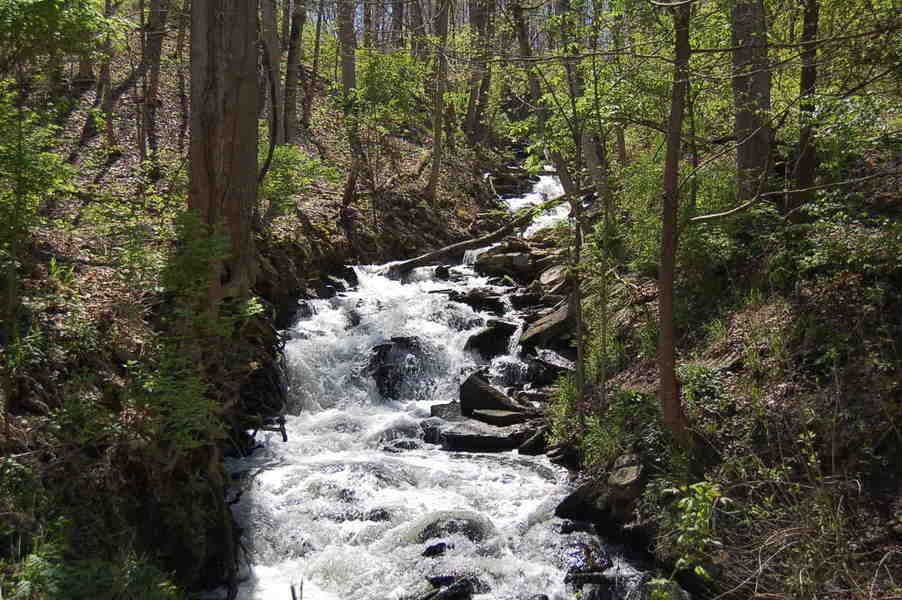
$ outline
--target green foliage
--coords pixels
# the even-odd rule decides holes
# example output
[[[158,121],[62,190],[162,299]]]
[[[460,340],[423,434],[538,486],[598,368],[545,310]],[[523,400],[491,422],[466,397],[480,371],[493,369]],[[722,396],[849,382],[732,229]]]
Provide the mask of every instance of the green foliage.
[[[20,249],[29,231],[39,223],[38,208],[43,200],[66,188],[71,171],[57,154],[49,151],[55,132],[52,128],[42,124],[36,113],[16,104],[16,96],[5,82],[0,82],[0,260],[12,303],[16,302],[17,274],[22,258]],[[4,311],[11,314],[15,306],[6,306]]]
[[[95,598],[99,600],[117,600],[125,598],[140,600],[177,600],[183,596],[165,574],[138,557],[130,555],[116,561],[74,558],[67,534],[68,523],[58,520],[30,554],[24,558],[19,575],[19,580],[12,598],[26,600],[36,597],[51,598],[55,600],[81,600],[87,598]]]
[[[91,52],[100,36],[113,30],[113,22],[103,17],[103,4],[97,0],[84,0],[75,2],[63,0],[0,0],[0,67],[8,69],[12,64],[59,52],[78,54],[87,54]]]
[[[691,569],[695,574],[705,579],[710,579],[710,575],[703,566],[713,550],[722,546],[722,542],[717,538],[714,525],[716,507],[729,502],[717,484],[710,481],[703,481],[674,488],[660,489],[661,480],[657,486],[650,486],[651,494],[678,496],[679,500],[669,504],[669,509],[664,514],[662,522],[666,537],[670,538],[667,543],[671,544],[670,554],[677,556],[674,567],[678,570]]]
[[[615,389],[610,392],[610,398],[606,411],[587,418],[586,429],[582,442],[586,466],[605,468],[620,455],[628,451],[638,451],[647,456],[653,456],[658,460],[665,460],[669,454],[669,438],[661,423],[659,407],[655,397],[639,392]]]
[[[405,52],[388,53],[378,52],[363,52],[358,54],[358,66],[357,91],[359,96],[355,103],[361,108],[361,115],[375,125],[388,128],[416,122],[422,117],[425,97],[424,86],[427,70],[425,65]]]
[[[263,222],[265,226],[274,218],[283,214],[297,203],[299,195],[314,181],[321,180],[335,182],[340,180],[340,173],[336,168],[329,166],[294,145],[279,145],[274,148],[268,172],[260,185],[259,196],[268,206]],[[268,141],[265,136],[261,136],[258,162],[262,165],[269,152]]]

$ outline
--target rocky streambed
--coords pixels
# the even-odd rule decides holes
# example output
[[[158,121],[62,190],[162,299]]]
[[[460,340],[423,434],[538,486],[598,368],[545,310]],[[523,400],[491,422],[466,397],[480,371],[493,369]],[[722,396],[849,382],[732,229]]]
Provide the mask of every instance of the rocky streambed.
[[[427,266],[393,280],[390,265],[356,267],[335,284],[341,288],[332,298],[307,301],[301,319],[287,331],[286,355],[291,403],[283,436],[269,433],[253,457],[233,460],[228,465],[242,492],[232,502],[248,559],[242,573],[241,598],[277,598],[387,600],[481,599],[518,600],[643,597],[649,575],[617,547],[602,541],[589,521],[628,507],[631,482],[625,479],[604,487],[574,485],[566,467],[574,457],[565,447],[547,448],[545,413],[556,377],[574,367],[569,343],[572,315],[567,298],[567,279],[561,256],[537,243],[511,238],[489,249],[469,253],[462,264]],[[623,466],[640,479],[642,470],[626,462]]]

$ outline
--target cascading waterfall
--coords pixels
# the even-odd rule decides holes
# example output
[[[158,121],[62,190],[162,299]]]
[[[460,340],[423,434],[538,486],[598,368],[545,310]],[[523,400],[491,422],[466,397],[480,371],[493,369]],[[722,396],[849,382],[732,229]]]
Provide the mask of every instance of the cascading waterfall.
[[[449,299],[447,291],[489,285],[466,266],[452,267],[450,280],[435,279],[433,268],[417,269],[404,283],[386,278],[385,267],[357,267],[358,287],[329,300],[312,300],[313,315],[295,324],[286,347],[292,409],[286,419],[288,442],[269,434],[253,457],[231,461],[227,466],[242,483],[243,493],[233,509],[243,529],[250,565],[243,568],[239,598],[290,600],[290,586],[303,580],[303,600],[383,600],[421,598],[432,588],[426,578],[472,576],[479,582],[473,599],[526,600],[540,593],[553,600],[574,598],[564,579],[579,547],[595,539],[582,532],[562,533],[562,521],[553,516],[555,506],[568,491],[566,472],[543,457],[520,456],[515,452],[492,454],[446,452],[422,440],[420,423],[430,416],[430,405],[456,400],[461,377],[486,364],[479,356],[464,349],[467,340],[491,316]],[[374,356],[383,357],[394,368],[392,384],[379,384]],[[613,565],[626,580],[640,575],[617,557]],[[496,357],[494,367],[517,360],[516,356]]]

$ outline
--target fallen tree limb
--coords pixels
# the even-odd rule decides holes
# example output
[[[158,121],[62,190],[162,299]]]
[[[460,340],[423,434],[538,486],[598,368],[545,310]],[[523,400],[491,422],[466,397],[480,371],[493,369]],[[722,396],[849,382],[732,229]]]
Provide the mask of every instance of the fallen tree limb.
[[[487,235],[453,244],[432,252],[427,253],[415,258],[396,263],[389,268],[389,275],[393,277],[401,276],[418,267],[424,266],[443,261],[445,258],[461,255],[467,250],[483,247],[498,241],[516,230],[526,227],[531,223],[535,216],[533,212],[529,211],[513,220],[501,228]]]
[[[440,262],[450,257],[461,255],[467,250],[480,248],[498,241],[517,230],[527,227],[537,215],[568,200],[573,196],[584,196],[592,192],[594,188],[584,188],[572,194],[565,194],[553,200],[542,204],[517,217],[501,228],[484,236],[456,243],[418,257],[396,263],[389,268],[389,277],[399,277],[416,268]]]

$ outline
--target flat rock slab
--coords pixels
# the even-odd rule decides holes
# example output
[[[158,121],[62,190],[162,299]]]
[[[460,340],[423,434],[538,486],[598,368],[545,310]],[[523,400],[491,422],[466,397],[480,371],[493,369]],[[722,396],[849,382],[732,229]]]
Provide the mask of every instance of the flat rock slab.
[[[524,423],[531,419],[531,415],[523,412],[517,412],[505,410],[482,409],[472,410],[471,418],[489,424],[499,426],[506,426]]]
[[[521,337],[520,342],[525,349],[546,344],[571,332],[573,324],[573,319],[568,302],[556,310],[531,324]]]
[[[444,449],[454,451],[474,451],[478,452],[511,450],[516,448],[531,435],[532,429],[525,424],[501,427],[475,421],[453,422],[441,430],[440,439]]]

